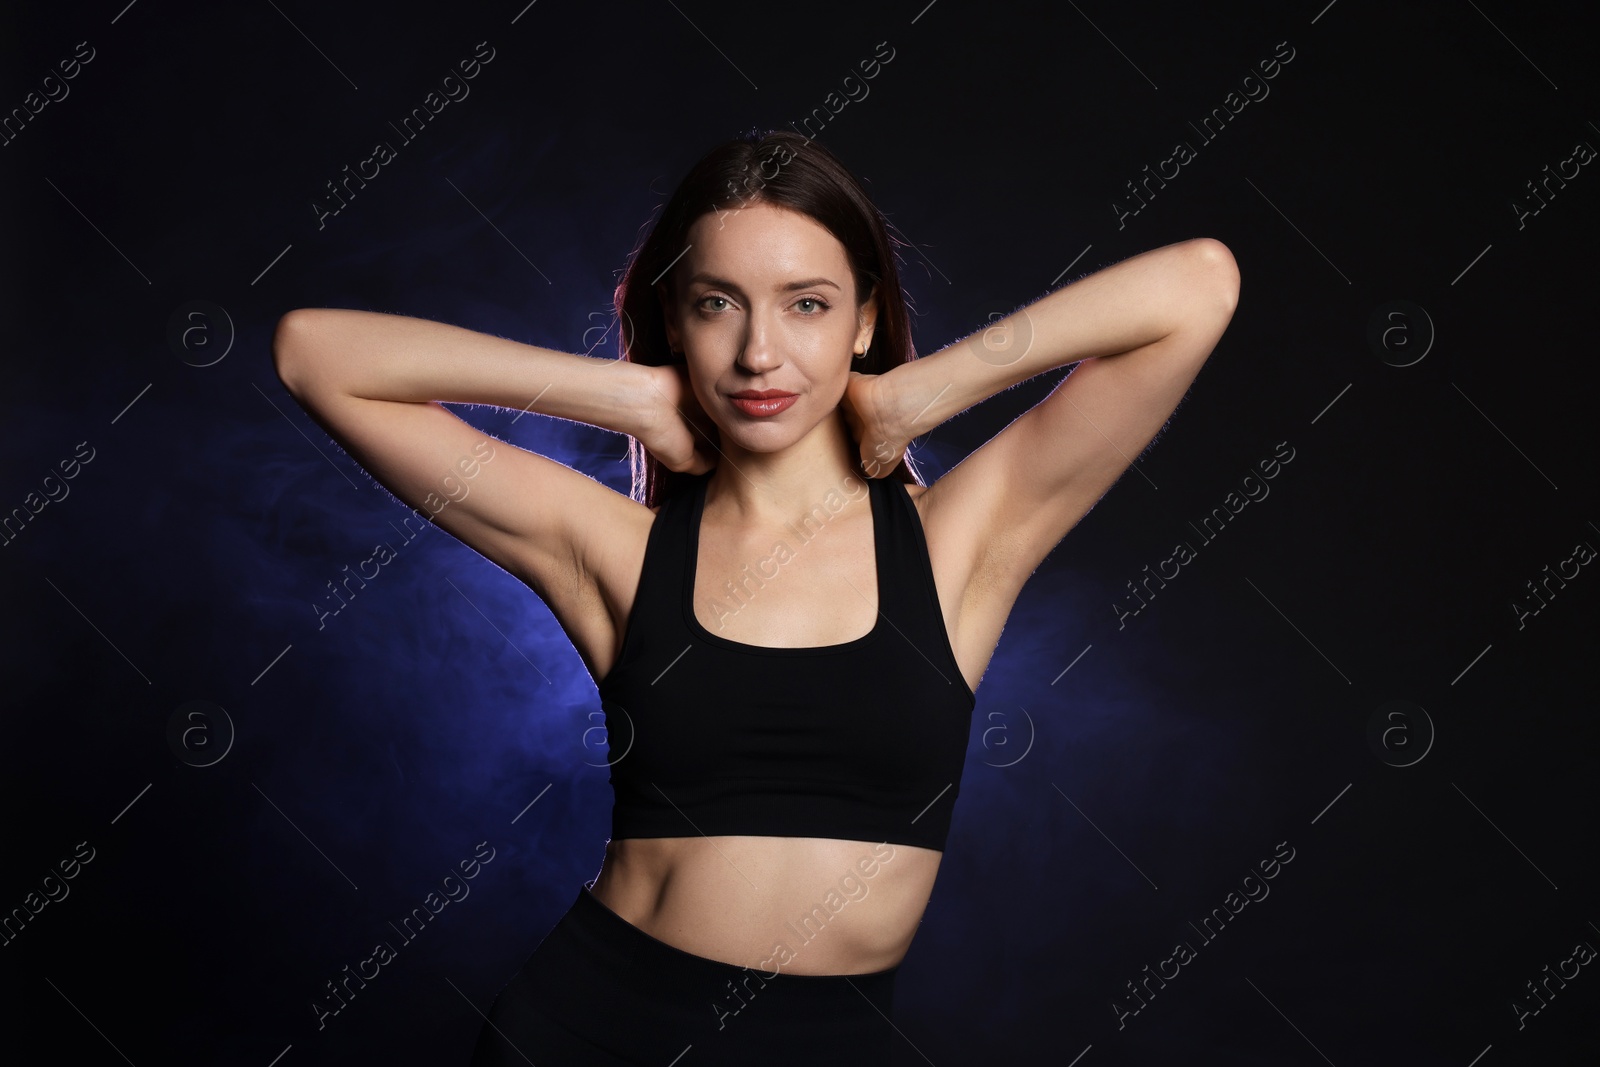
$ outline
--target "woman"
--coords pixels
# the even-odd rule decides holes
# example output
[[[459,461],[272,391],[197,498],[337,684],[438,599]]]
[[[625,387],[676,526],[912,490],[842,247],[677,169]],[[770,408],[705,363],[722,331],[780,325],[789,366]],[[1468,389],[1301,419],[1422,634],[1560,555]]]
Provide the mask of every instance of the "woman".
[[[473,1064],[811,1063],[828,1054],[886,1055],[904,1037],[891,1024],[893,982],[932,891],[957,794],[975,692],[1024,580],[1157,434],[1224,331],[1237,302],[1238,272],[1225,246],[1203,238],[1148,251],[1068,285],[962,342],[916,360],[887,225],[856,179],[823,147],[787,131],[738,137],[707,154],[677,188],[617,289],[624,352],[618,361],[557,352],[426,321],[343,310],[297,310],[282,318],[273,348],[280,377],[299,401],[393,493],[529,585],[548,604],[594,677],[606,710],[615,806],[602,869],[493,1003]],[[541,456],[486,439],[438,401],[521,407],[631,435],[632,498]],[[1049,395],[932,485],[922,484],[906,450],[912,438],[1005,388],[1067,363],[1079,364]],[[471,477],[470,492],[440,497],[460,472]]]

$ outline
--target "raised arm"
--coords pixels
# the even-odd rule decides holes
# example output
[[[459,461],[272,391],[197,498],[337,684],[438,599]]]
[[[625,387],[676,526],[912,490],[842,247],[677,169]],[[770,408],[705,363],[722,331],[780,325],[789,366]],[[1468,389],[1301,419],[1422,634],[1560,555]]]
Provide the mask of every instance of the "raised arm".
[[[947,551],[962,558],[952,568],[987,590],[1007,609],[1027,577],[1149,444],[1177,406],[1230,321],[1238,300],[1239,272],[1229,249],[1214,239],[1195,239],[1144,252],[1072,283],[963,340],[887,373],[855,384],[862,399],[856,413],[871,412],[858,439],[870,475],[881,475],[888,468],[872,459],[896,455],[907,441],[993,394],[1052,368],[1078,363],[1047,397],[1007,426],[928,489],[925,512]]]
[[[596,554],[617,551],[598,531],[634,512],[649,513],[639,504],[563,464],[487,436],[443,407],[440,401],[497,405],[578,421],[649,440],[658,436],[675,401],[676,380],[670,370],[555,351],[435,322],[387,314],[335,309],[300,309],[282,316],[272,343],[276,370],[288,391],[348,453],[402,501],[534,588],[567,626],[577,603],[592,601]],[[591,634],[576,643],[600,649],[604,636]]]

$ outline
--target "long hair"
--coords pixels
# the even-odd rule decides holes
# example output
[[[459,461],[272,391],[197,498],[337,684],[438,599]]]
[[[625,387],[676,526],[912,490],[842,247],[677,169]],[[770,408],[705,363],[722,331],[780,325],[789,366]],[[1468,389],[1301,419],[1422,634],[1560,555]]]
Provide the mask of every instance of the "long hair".
[[[684,177],[635,251],[614,296],[620,329],[621,358],[643,365],[662,366],[685,362],[669,349],[664,312],[654,287],[659,280],[673,293],[670,269],[686,247],[689,229],[703,215],[765,202],[807,215],[825,228],[843,245],[855,277],[858,308],[877,287],[878,312],[870,346],[853,368],[874,376],[915,359],[906,300],[897,275],[896,246],[902,244],[858,180],[829,150],[793,131],[750,131],[711,149]],[[692,476],[663,466],[636,438],[630,438],[631,497],[653,508],[680,491]],[[910,484],[923,484],[908,451],[902,455],[890,475]],[[713,424],[710,430],[712,444],[720,448],[720,435]]]

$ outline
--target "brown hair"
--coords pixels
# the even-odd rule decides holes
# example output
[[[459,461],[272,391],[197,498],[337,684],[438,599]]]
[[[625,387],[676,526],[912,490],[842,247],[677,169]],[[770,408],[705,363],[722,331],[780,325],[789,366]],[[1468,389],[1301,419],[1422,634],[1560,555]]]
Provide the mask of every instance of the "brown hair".
[[[827,229],[844,247],[855,278],[858,307],[877,288],[878,313],[870,345],[852,368],[867,374],[882,374],[915,358],[907,306],[897,275],[896,246],[902,244],[855,176],[829,151],[816,142],[791,131],[750,131],[713,148],[689,170],[634,253],[613,298],[620,323],[621,358],[643,365],[660,366],[684,362],[668,345],[664,313],[653,286],[664,279],[670,291],[669,271],[686,246],[689,228],[705,214],[765,202],[805,214]],[[677,493],[692,476],[663,466],[636,438],[630,438],[629,455],[632,472],[631,497],[653,508]],[[908,451],[902,455],[890,475],[910,484],[923,484]],[[716,428],[711,426],[712,443],[720,445]]]

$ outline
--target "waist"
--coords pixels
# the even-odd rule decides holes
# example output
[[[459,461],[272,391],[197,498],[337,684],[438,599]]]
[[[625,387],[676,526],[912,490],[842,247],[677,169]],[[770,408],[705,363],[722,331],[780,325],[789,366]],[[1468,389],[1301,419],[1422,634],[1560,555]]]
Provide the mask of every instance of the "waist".
[[[604,866],[593,883],[592,894],[615,914],[657,940],[686,952],[737,966],[796,975],[869,974],[897,967],[909,948],[929,898],[943,854],[937,850],[901,844],[816,838],[742,836],[613,839],[607,845]]]

